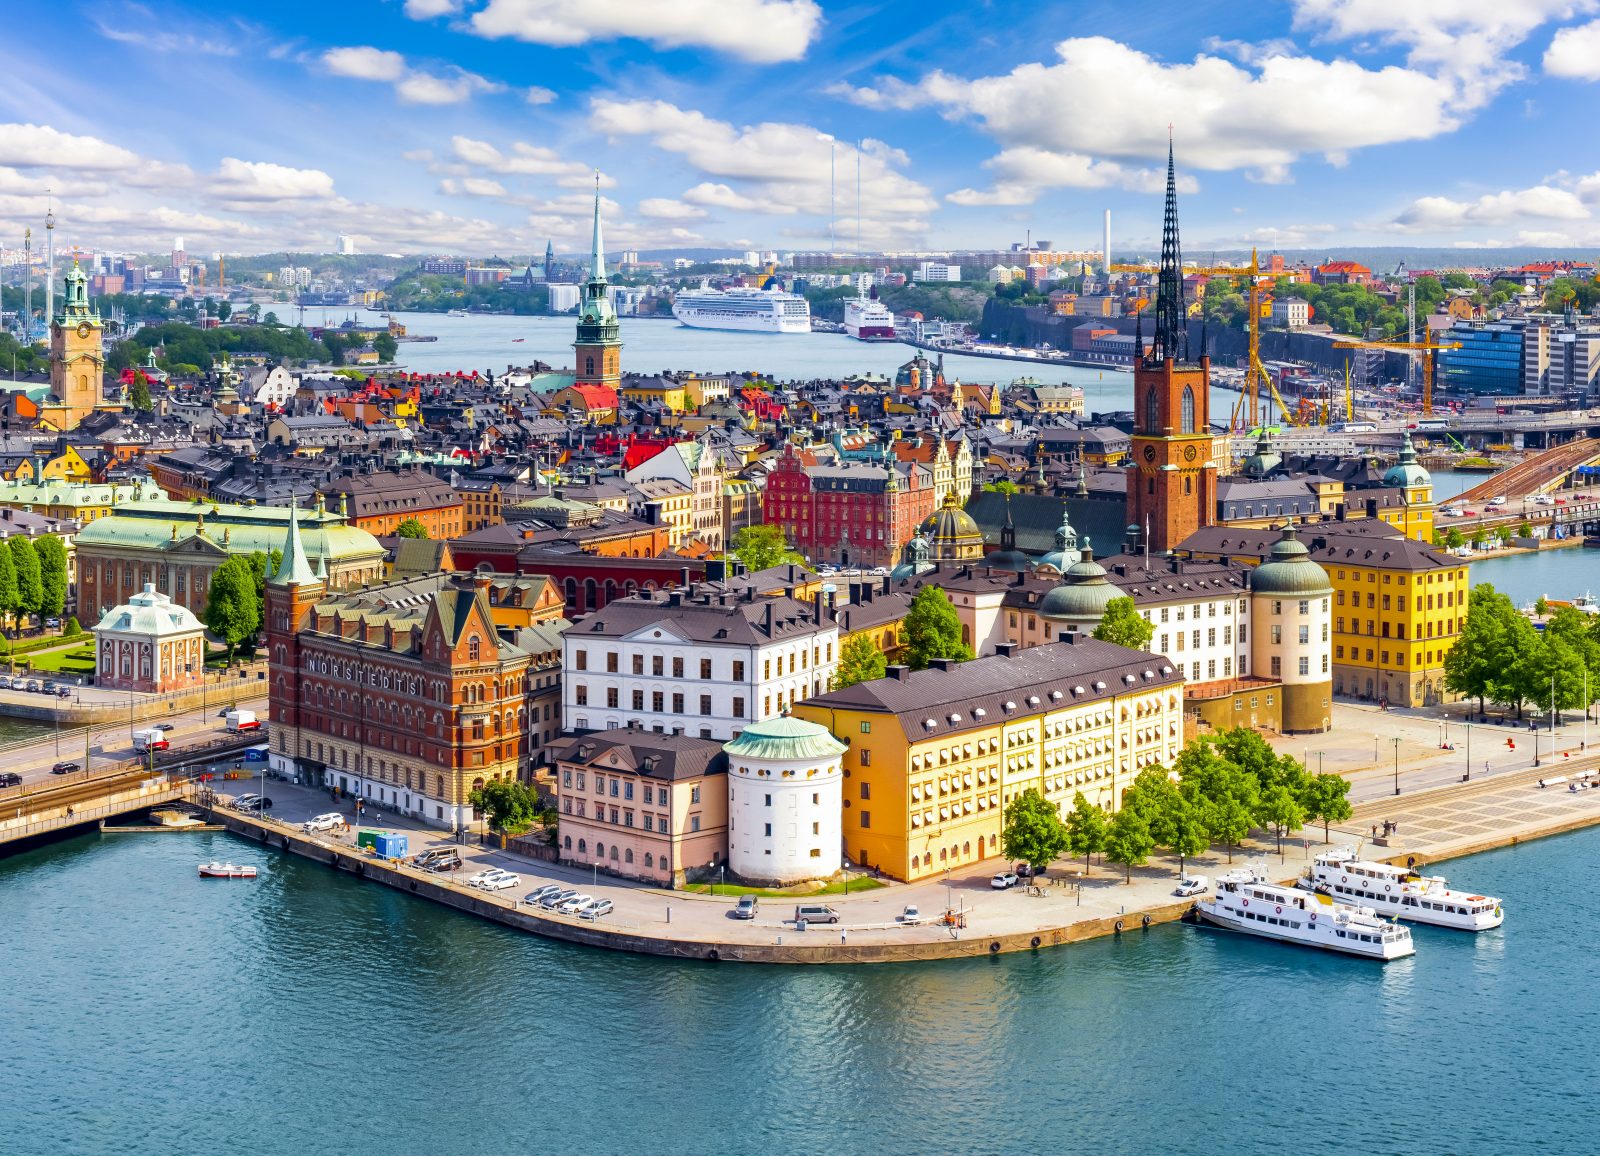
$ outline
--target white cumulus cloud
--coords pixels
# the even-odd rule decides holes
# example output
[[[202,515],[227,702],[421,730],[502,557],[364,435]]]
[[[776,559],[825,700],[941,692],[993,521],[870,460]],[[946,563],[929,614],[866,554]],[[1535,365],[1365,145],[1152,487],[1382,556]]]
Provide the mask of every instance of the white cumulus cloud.
[[[136,166],[142,162],[134,152],[93,137],[68,134],[49,126],[23,123],[0,124],[0,165],[26,168],[35,167],[75,170],[116,170]]]
[[[667,198],[652,197],[641,200],[638,205],[638,212],[642,217],[658,220],[687,220],[703,218],[708,215],[705,210],[694,205]]]
[[[479,75],[452,65],[436,72],[415,66],[399,53],[368,46],[332,48],[321,55],[322,66],[331,74],[355,79],[392,84],[399,101],[410,104],[445,105],[463,103],[476,94],[501,91],[505,86]]]
[[[487,6],[473,13],[466,27],[486,38],[507,38],[560,47],[624,38],[641,39],[662,48],[708,48],[760,64],[800,60],[821,28],[822,10],[813,0],[617,0],[488,0]]]
[[[406,60],[402,54],[367,46],[332,48],[322,54],[322,63],[331,74],[363,80],[390,82],[399,80],[406,72]]]
[[[331,197],[334,193],[333,178],[325,172],[312,169],[299,169],[268,162],[254,162],[229,157],[223,158],[210,184],[210,191],[222,199],[230,201],[269,201]]]
[[[1583,25],[1561,29],[1555,35],[1543,58],[1544,71],[1552,75],[1571,79],[1592,80],[1600,79],[1600,20]]]

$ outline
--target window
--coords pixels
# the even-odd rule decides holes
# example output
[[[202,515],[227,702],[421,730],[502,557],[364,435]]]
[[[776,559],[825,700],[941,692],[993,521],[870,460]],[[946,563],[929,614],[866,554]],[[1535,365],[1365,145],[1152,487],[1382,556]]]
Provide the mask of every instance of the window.
[[[871,734],[871,721],[862,721],[860,724],[860,733],[865,734]]]
[[[1272,605],[1272,613],[1275,615],[1282,615],[1282,604],[1281,600],[1273,600]]]
[[[1298,642],[1303,645],[1309,643],[1310,639],[1309,625],[1300,625],[1298,629]]]
[[[746,718],[745,700],[744,696],[735,696],[732,701],[733,705],[732,712],[735,718]]]
[[[1282,627],[1274,624],[1270,629],[1271,632],[1270,636],[1272,645],[1277,645],[1281,644],[1282,638]]]
[[[663,675],[664,671],[664,658],[660,655],[656,655],[652,657],[652,667],[651,672],[653,676],[659,677]]]
[[[745,677],[745,663],[741,660],[734,660],[732,665],[733,667],[733,672],[732,676],[734,681],[743,681]]]
[[[1191,387],[1186,385],[1181,398],[1181,432],[1186,434],[1195,433],[1195,396]]]
[[[772,807],[772,795],[769,793],[764,795],[764,806],[768,807]]]
[[[588,702],[588,686],[579,684],[575,688],[575,704],[579,706],[586,706]]]
[[[866,782],[862,782],[859,787],[859,797],[863,800],[870,800],[871,796],[870,789],[870,783]]]
[[[644,709],[644,691],[641,689],[636,689],[631,692],[632,710],[641,711]]]
[[[1301,656],[1298,660],[1298,673],[1303,676],[1310,674],[1309,667],[1309,656]]]
[[[634,783],[631,779],[623,783],[623,797],[628,800],[634,799]]]
[[[691,787],[691,793],[690,802],[693,804],[699,804],[701,801],[701,788],[698,784]]]
[[[1271,677],[1276,678],[1281,677],[1281,660],[1279,656],[1273,656],[1270,661]]]
[[[663,712],[665,701],[665,692],[659,691],[655,691],[651,693],[651,711],[658,713]]]
[[[871,816],[869,811],[862,810],[858,812],[859,820],[859,826],[864,829],[871,828]]]
[[[1144,426],[1145,432],[1152,433],[1160,432],[1159,405],[1157,390],[1152,387],[1147,393],[1145,401]]]
[[[700,660],[700,678],[703,680],[708,680],[712,678],[712,660],[708,658],[704,658]]]
[[[587,654],[586,650],[577,650],[575,653],[575,669],[580,670],[587,670]]]
[[[615,652],[607,652],[606,670],[610,673],[617,673],[619,669],[618,660],[618,654]]]
[[[699,695],[699,714],[706,717],[712,713],[712,699],[710,695]]]
[[[472,662],[477,662],[481,660],[481,641],[479,637],[475,635],[469,639],[468,648],[468,659]]]
[[[692,815],[690,818],[690,831],[697,834],[700,830],[700,815]]]
[[[765,836],[770,837],[772,834],[772,825],[769,823],[764,824],[764,832]]]
[[[680,714],[684,713],[685,707],[685,696],[681,693],[674,693],[672,696],[672,712],[676,714]]]
[[[1303,599],[1298,602],[1298,613],[1301,615],[1305,615],[1309,613],[1309,600]]]
[[[684,659],[680,656],[675,656],[672,660],[672,676],[680,679],[684,677]]]

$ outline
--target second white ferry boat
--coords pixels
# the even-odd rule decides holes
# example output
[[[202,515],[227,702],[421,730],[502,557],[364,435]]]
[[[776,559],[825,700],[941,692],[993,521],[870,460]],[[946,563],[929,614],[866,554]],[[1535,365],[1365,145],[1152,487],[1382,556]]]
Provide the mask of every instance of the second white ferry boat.
[[[851,337],[866,341],[893,341],[896,336],[893,313],[874,297],[859,296],[846,302],[844,314],[844,325],[846,333]]]
[[[1473,931],[1492,929],[1503,924],[1503,906],[1499,898],[1451,890],[1442,876],[1423,876],[1407,868],[1358,859],[1352,848],[1341,846],[1317,855],[1305,875],[1303,885],[1336,901],[1370,906],[1379,914],[1414,922]]]
[[[779,290],[757,289],[723,289],[701,288],[682,290],[675,295],[672,307],[673,314],[684,326],[712,329],[775,333],[809,333],[811,329],[809,304],[803,296]]]
[[[1261,871],[1247,868],[1229,872],[1218,878],[1216,892],[1197,901],[1194,910],[1199,919],[1219,927],[1267,938],[1386,961],[1412,955],[1415,951],[1409,929],[1379,918],[1372,909],[1334,902],[1329,896],[1269,883]]]

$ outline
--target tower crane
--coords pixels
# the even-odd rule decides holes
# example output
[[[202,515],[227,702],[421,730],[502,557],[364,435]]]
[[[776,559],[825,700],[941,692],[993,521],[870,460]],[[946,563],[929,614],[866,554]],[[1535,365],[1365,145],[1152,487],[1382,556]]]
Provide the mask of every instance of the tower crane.
[[[1421,350],[1422,355],[1422,415],[1428,416],[1432,414],[1434,353],[1462,348],[1461,342],[1442,342],[1437,340],[1433,331],[1425,332],[1423,341],[1339,341],[1334,343],[1334,349],[1378,349],[1413,352]]]
[[[1261,304],[1260,273],[1257,250],[1253,249],[1249,266],[1186,267],[1183,273],[1247,279],[1247,322],[1248,345],[1245,387],[1229,421],[1232,428],[1256,429],[1260,424],[1260,396],[1263,383],[1278,407],[1282,420],[1289,425],[1301,424],[1297,412],[1286,404],[1259,358]],[[1148,272],[1148,267],[1137,265],[1112,265],[1111,270],[1119,272]]]

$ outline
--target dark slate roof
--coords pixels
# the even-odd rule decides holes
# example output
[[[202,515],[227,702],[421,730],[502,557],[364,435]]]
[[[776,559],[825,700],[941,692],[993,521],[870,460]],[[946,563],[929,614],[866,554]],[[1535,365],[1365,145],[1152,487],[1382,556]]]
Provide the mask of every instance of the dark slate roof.
[[[1164,686],[1182,687],[1182,676],[1163,657],[1079,635],[1070,641],[1029,648],[1009,656],[1001,655],[870,681],[810,699],[807,705],[894,714],[910,742],[941,737],[1084,703],[1110,699],[1115,694]]]
[[[574,638],[621,638],[653,627],[690,642],[755,645],[779,639],[806,636],[834,626],[830,618],[818,623],[815,608],[784,595],[758,598],[752,586],[742,599],[737,594],[714,591],[691,596],[675,590],[654,596],[646,594],[611,601],[603,608],[575,621],[569,635]]]
[[[563,762],[603,770],[627,771],[664,781],[677,781],[727,773],[727,760],[720,742],[681,735],[671,735],[627,728],[616,728],[591,733],[562,741],[551,748],[553,756]]]
[[[1466,566],[1465,561],[1402,535],[1399,530],[1374,518],[1353,522],[1313,522],[1300,525],[1299,536],[1310,552],[1311,558],[1325,569],[1341,564],[1402,571],[1452,570]],[[1258,529],[1216,526],[1195,531],[1178,546],[1178,553],[1188,555],[1269,558],[1273,546],[1282,538],[1277,528]]]

